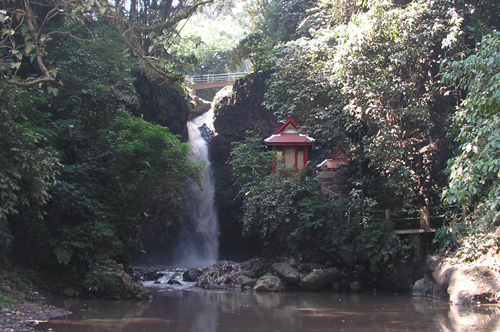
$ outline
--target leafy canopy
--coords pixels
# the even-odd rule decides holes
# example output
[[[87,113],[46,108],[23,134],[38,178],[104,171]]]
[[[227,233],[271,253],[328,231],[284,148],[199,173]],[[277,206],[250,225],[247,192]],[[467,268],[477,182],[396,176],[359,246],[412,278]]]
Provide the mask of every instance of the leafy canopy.
[[[466,97],[458,108],[455,114],[455,119],[459,129],[459,134],[457,138],[460,144],[459,153],[456,157],[450,160],[450,177],[449,188],[444,191],[444,200],[450,204],[458,203],[470,205],[474,202],[488,201],[488,204],[492,211],[498,213],[500,207],[498,203],[500,196],[500,145],[500,119],[499,115],[500,101],[500,33],[495,31],[485,36],[478,48],[478,52],[460,61],[446,63],[446,72],[442,78],[451,83],[457,83],[457,88],[464,89],[468,92]]]

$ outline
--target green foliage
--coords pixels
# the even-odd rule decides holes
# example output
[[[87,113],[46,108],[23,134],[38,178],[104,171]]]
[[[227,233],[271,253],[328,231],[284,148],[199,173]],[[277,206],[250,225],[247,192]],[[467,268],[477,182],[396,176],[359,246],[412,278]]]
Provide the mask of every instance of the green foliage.
[[[233,168],[233,175],[235,179],[235,184],[241,187],[243,192],[257,183],[269,174],[271,168],[273,155],[272,152],[266,150],[261,138],[256,137],[252,131],[247,131],[247,136],[243,142],[234,142],[232,151],[231,152],[230,163]]]
[[[371,6],[367,12],[360,14],[347,25],[336,28],[338,44],[331,66],[340,81],[343,97],[349,100],[345,109],[354,121],[351,125],[362,131],[357,152],[361,160],[367,160],[371,168],[379,173],[386,183],[384,193],[404,198],[404,203],[417,204],[437,202],[436,184],[434,180],[435,166],[440,161],[436,150],[445,140],[445,127],[441,119],[446,118],[449,107],[436,107],[438,102],[443,99],[444,90],[439,81],[439,64],[445,51],[454,52],[460,30],[461,19],[446,1],[411,3],[405,8],[386,7],[382,5]]]
[[[232,50],[244,36],[248,31],[246,24],[248,18],[244,11],[233,8],[229,10],[223,11],[214,6],[205,6],[202,11],[198,12],[189,19],[180,31],[183,43],[179,43],[178,46],[183,48],[185,53],[191,52],[196,59],[196,67],[189,70],[197,75],[208,74],[219,74],[236,70],[239,63],[231,63],[231,54]]]
[[[85,277],[83,285],[88,293],[93,297],[98,298],[120,298],[120,295],[125,294],[127,290],[121,279],[117,273],[114,274],[106,273],[105,268],[98,268]]]
[[[93,259],[93,253],[97,251],[111,252],[117,255],[123,254],[124,250],[124,243],[132,247],[136,242],[124,238],[120,239],[119,232],[131,228],[125,223],[121,225],[115,224],[119,215],[114,214],[115,207],[111,204],[110,197],[112,193],[109,186],[113,179],[107,176],[105,164],[107,154],[100,147],[97,141],[90,141],[79,122],[59,121],[55,123],[54,144],[61,153],[62,166],[56,183],[51,192],[53,199],[47,207],[48,233],[48,243],[58,263],[72,266],[79,265],[85,265]],[[126,240],[123,244],[120,240]]]
[[[110,126],[118,114],[120,110],[129,109],[138,105],[139,100],[133,84],[134,79],[131,74],[132,66],[131,60],[124,51],[126,51],[115,28],[104,23],[90,21],[87,30],[70,22],[64,24],[62,29],[72,30],[76,38],[68,38],[61,34],[55,34],[48,46],[50,51],[47,63],[58,68],[58,79],[63,82],[63,86],[58,89],[57,95],[51,95],[47,96],[50,107],[50,112],[58,119],[77,119],[80,125],[87,127],[94,135],[97,130]]]
[[[44,136],[40,135],[28,121],[28,116],[32,113],[34,96],[29,96],[20,89],[12,87],[0,82],[0,141],[2,148],[0,152],[0,162],[2,166],[0,173],[0,257],[4,256],[11,247],[12,242],[11,229],[16,225],[9,225],[9,217],[19,214],[22,210],[23,215],[30,215],[39,220],[42,216],[42,207],[50,198],[49,189],[53,185],[55,173],[57,168],[57,161],[54,151],[47,147]]]
[[[500,118],[497,113],[500,105],[500,85],[499,81],[500,71],[500,35],[497,31],[484,37],[477,53],[463,60],[449,63],[443,79],[453,83],[457,82],[460,88],[467,89],[467,95],[454,116],[460,129],[457,139],[460,143],[460,154],[449,161],[451,169],[449,187],[443,194],[446,202],[450,204],[456,203],[472,205],[474,201],[483,201],[489,205],[492,212],[496,212],[493,218],[498,220],[500,208],[498,201],[500,197],[500,180],[498,176],[500,169]]]
[[[67,265],[86,265],[92,262],[94,253],[106,252],[118,260],[128,259],[139,247],[138,236],[140,222],[148,216],[165,220],[171,219],[181,209],[182,203],[180,192],[188,179],[197,181],[199,177],[200,167],[188,161],[189,147],[169,132],[167,128],[125,115],[117,118],[110,128],[101,131],[97,140],[89,141],[77,122],[69,134],[67,122],[60,122],[58,137],[59,150],[66,152],[60,176],[52,191],[53,199],[48,210],[48,217],[53,219],[49,227],[51,236],[49,244],[59,263]]]
[[[257,235],[267,245],[270,250],[291,250],[299,245],[305,245],[305,238],[314,235],[320,237],[320,241],[314,244],[319,246],[329,241],[325,228],[331,219],[331,212],[338,208],[337,204],[327,199],[323,194],[315,178],[315,169],[305,169],[300,175],[293,177],[288,176],[287,170],[278,167],[275,174],[271,173],[273,158],[273,154],[265,150],[261,139],[253,137],[253,133],[248,132],[246,139],[242,142],[234,144],[230,159],[236,184],[241,188],[240,194],[243,198],[243,217],[242,221],[244,236]],[[345,212],[335,216],[341,219],[347,214]],[[279,165],[279,161],[274,161]]]
[[[403,261],[407,260],[410,256],[411,249],[411,245],[402,242],[398,236],[394,234],[392,221],[382,221],[380,222],[371,222],[363,225],[363,227],[353,241],[357,248],[359,253],[367,257],[372,267],[381,266],[385,265],[397,258]]]
[[[291,234],[300,235],[305,228],[316,228],[322,224],[321,219],[311,219],[317,207],[314,205],[312,212],[304,209],[311,206],[310,202],[303,201],[312,199],[311,196],[317,196],[315,190],[319,189],[312,182],[300,181],[300,178],[295,178],[275,176],[267,176],[251,187],[251,189],[245,194],[244,205],[243,229],[246,234],[258,234],[265,243],[275,245],[274,241],[284,246],[289,238],[286,238]]]
[[[500,249],[500,243],[498,231],[498,219],[495,212],[491,210],[491,202],[485,202],[484,204],[480,204],[472,214],[468,216],[465,222],[458,219],[448,225],[441,228],[437,233],[433,241],[438,253],[445,255],[451,256],[460,261],[470,262],[476,260],[488,253],[497,253]]]
[[[181,143],[178,137],[170,133],[168,128],[152,124],[140,119],[136,119],[126,116],[118,118],[105,136],[106,142],[115,148],[108,164],[112,176],[120,179],[114,197],[121,200],[123,205],[132,207],[135,212],[140,211],[147,207],[157,210],[176,211],[181,208],[181,197],[180,193],[187,180],[199,182],[201,169],[200,165],[188,161],[190,147],[185,143]]]
[[[252,3],[247,10],[253,23],[253,32],[241,41],[235,52],[235,59],[241,60],[249,59],[252,61],[254,71],[263,70],[268,70],[267,58],[271,55],[272,48],[282,42],[286,42],[295,39],[299,36],[296,31],[303,19],[307,18],[307,10],[315,5],[315,1],[306,0],[292,1],[288,0],[270,1],[263,1],[259,0]]]

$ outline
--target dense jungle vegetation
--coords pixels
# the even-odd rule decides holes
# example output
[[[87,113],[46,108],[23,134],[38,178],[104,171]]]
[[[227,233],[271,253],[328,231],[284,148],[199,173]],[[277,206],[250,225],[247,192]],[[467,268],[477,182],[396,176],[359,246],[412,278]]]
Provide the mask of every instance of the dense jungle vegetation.
[[[302,253],[314,247],[311,257],[323,257],[318,253],[338,248],[343,245],[351,245],[373,265],[404,259],[410,244],[391,234],[392,223],[371,221],[386,209],[417,212],[420,206],[447,207],[446,225],[439,230],[434,240],[435,248],[444,252],[453,251],[462,259],[472,260],[491,248],[497,248],[499,157],[497,102],[499,5],[488,1],[322,1],[285,2],[270,2],[255,31],[242,41],[238,50],[245,57],[251,57],[256,71],[271,72],[263,104],[283,121],[290,115],[303,126],[304,131],[316,138],[313,165],[318,163],[341,144],[349,150],[353,160],[345,175],[348,187],[338,200],[331,201],[324,197],[310,170],[293,180],[287,177],[280,178],[267,172],[273,156],[263,157],[262,145],[251,133],[244,142],[236,143],[230,159],[243,202],[243,231],[263,240],[268,248],[279,252]],[[468,210],[469,215],[463,223],[460,207]]]
[[[118,262],[127,262],[141,247],[140,230],[155,222],[167,241],[174,241],[179,222],[177,216],[183,205],[180,192],[187,180],[198,180],[201,166],[188,161],[189,148],[181,139],[191,107],[182,76],[232,70],[245,59],[251,59],[254,74],[270,73],[263,105],[283,121],[291,114],[316,141],[313,163],[322,160],[341,143],[354,159],[346,174],[350,186],[339,200],[327,200],[314,178],[314,166],[294,179],[270,174],[271,155],[264,150],[261,139],[250,132],[245,141],[235,142],[230,161],[242,204],[241,220],[245,234],[258,237],[271,252],[286,253],[306,248],[321,253],[345,244],[356,246],[374,266],[402,256],[409,245],[390,233],[390,222],[369,223],[376,210],[416,209],[425,205],[467,206],[471,213],[464,224],[458,212],[449,216],[450,225],[437,232],[435,245],[445,251],[456,250],[464,259],[471,259],[498,242],[497,230],[500,207],[500,79],[500,4],[486,0],[298,0],[263,0],[241,3],[215,3],[211,0],[110,2],[97,0],[27,1],[3,0],[0,12],[1,36],[0,143],[0,258],[61,272],[77,280],[87,270],[95,254],[106,253]],[[214,41],[193,32],[217,16],[221,26],[235,26]],[[186,19],[197,13],[196,24],[183,32]]]

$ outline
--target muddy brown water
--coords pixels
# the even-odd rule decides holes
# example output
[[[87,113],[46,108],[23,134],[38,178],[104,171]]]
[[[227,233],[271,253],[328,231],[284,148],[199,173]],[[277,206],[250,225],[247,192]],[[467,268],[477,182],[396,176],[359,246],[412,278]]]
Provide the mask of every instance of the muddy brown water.
[[[347,331],[500,331],[500,310],[495,306],[484,306],[465,309],[456,307],[444,301],[413,297],[406,295],[367,292],[355,294],[324,292],[299,292],[261,293],[239,290],[223,290],[219,291],[194,289],[154,288],[154,300],[147,302],[125,301],[106,301],[60,300],[53,303],[71,310],[73,314],[66,317],[39,324],[36,330],[74,332],[78,331],[155,332],[164,331],[181,332],[189,331],[204,332],[249,331]]]

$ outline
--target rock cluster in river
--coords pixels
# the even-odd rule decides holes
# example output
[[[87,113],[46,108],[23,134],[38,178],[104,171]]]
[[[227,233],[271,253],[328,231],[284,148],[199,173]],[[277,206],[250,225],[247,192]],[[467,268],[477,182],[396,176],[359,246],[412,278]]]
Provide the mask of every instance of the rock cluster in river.
[[[254,259],[243,263],[237,263],[230,261],[221,261],[201,269],[191,268],[183,273],[183,280],[193,282],[195,287],[210,289],[222,289],[235,288],[252,289],[256,291],[263,291],[274,292],[288,290],[319,291],[324,290],[357,292],[362,290],[362,283],[354,272],[347,268],[321,267],[317,265],[301,264],[296,259],[284,259],[278,263],[263,259]],[[162,272],[151,270],[142,270],[141,272],[136,271],[138,279],[152,281],[162,276]]]
[[[342,291],[349,291],[356,292],[361,291],[361,283],[350,269],[341,269],[334,267],[330,267],[308,266],[300,264],[296,259],[290,259],[279,262],[272,262],[264,260],[255,259],[241,264],[225,261],[220,262],[203,269],[202,274],[197,280],[196,285],[200,287],[209,288],[217,288],[238,287],[260,291],[267,291],[272,292],[288,290],[319,291],[323,290]]]

